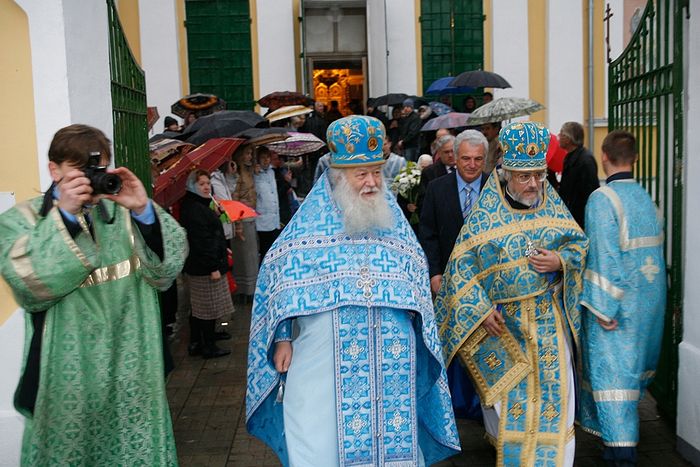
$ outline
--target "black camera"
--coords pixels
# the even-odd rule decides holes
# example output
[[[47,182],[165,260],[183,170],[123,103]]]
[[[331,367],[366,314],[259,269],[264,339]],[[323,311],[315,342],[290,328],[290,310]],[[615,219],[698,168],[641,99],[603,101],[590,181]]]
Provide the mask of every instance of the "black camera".
[[[101,158],[101,152],[91,152],[89,155],[88,162],[83,171],[85,175],[90,181],[91,186],[93,190],[93,194],[116,194],[121,190],[122,184],[120,177],[114,174],[106,173],[107,166],[100,166]]]

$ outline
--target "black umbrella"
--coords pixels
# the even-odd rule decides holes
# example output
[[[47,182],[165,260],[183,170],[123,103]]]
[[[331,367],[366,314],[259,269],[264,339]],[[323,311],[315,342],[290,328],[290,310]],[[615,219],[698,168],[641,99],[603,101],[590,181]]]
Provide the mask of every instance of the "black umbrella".
[[[401,105],[405,99],[409,97],[407,94],[399,93],[392,93],[377,97],[374,101],[374,106],[380,106],[384,105],[393,106]]]
[[[163,139],[170,139],[183,140],[187,138],[187,134],[182,133],[178,132],[169,131],[165,131],[162,133],[156,134],[149,138],[149,144]]]
[[[193,123],[183,130],[183,134],[189,134],[185,141],[199,145],[212,138],[231,137],[242,131],[258,126],[262,126],[267,125],[267,121],[263,117],[256,113],[251,111],[221,111],[213,114],[201,117],[194,121]]]
[[[465,71],[457,76],[449,83],[449,86],[458,87],[462,86],[476,88],[484,87],[495,88],[510,88],[511,86],[502,76],[496,73],[482,70]]]

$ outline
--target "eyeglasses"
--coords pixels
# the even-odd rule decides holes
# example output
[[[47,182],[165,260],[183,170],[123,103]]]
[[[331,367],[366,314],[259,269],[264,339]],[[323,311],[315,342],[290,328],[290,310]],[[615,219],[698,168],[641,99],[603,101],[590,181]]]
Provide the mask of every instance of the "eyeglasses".
[[[513,173],[512,176],[515,181],[521,184],[526,184],[530,182],[534,178],[538,182],[543,182],[547,178],[547,174],[546,170],[541,172],[519,173]]]

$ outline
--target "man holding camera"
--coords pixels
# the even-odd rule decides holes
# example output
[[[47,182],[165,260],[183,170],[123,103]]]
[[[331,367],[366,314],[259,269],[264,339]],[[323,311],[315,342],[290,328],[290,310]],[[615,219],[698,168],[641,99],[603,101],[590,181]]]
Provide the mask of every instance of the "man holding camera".
[[[177,459],[164,383],[159,310],[156,291],[166,289],[180,271],[187,253],[185,233],[175,220],[148,199],[143,183],[127,168],[105,169],[110,159],[110,142],[100,130],[84,125],[71,125],[56,132],[49,149],[49,168],[53,182],[44,196],[23,202],[0,216],[0,273],[9,284],[19,305],[27,312],[25,354],[20,381],[15,396],[15,407],[27,417],[22,450],[22,465],[177,465]]]

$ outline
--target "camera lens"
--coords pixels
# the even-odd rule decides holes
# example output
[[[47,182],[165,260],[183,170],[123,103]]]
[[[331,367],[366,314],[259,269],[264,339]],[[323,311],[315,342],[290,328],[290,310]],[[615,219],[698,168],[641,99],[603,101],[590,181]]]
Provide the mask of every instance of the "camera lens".
[[[116,174],[100,173],[93,173],[90,179],[94,194],[116,194],[121,190],[122,182],[120,178]]]

